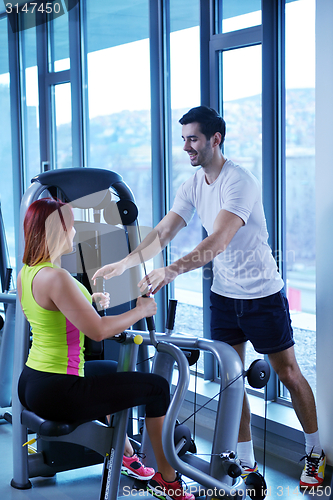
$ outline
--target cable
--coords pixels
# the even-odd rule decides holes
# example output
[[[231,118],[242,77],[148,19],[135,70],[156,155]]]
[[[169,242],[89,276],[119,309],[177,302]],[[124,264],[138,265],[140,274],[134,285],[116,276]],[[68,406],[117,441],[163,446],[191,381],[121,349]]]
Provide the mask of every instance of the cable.
[[[214,399],[221,394],[234,383],[242,376],[247,372],[243,372],[231,381],[229,383],[225,388],[221,389],[218,393],[197,409],[181,423],[181,425],[188,421],[192,416],[194,416],[203,408]],[[263,459],[263,472],[262,476],[264,481],[265,476],[266,458],[266,435],[267,425],[266,427],[267,419],[267,384],[265,387],[265,401],[264,424],[264,436]],[[201,454],[195,453],[195,455],[200,456],[206,455],[209,456],[213,456],[213,454]],[[195,401],[196,399],[196,385],[195,387]],[[219,454],[214,454],[217,455]]]
[[[264,402],[265,406],[264,413],[264,433],[263,442],[264,440],[263,447],[263,477],[265,477],[266,457],[266,442],[267,422],[267,385],[265,386],[264,395]]]
[[[138,250],[139,257],[141,262],[141,264],[143,267],[144,272],[147,284],[147,293],[144,295],[149,296],[152,289],[152,286],[149,279],[147,272],[145,261],[143,257],[142,252],[141,250]],[[137,229],[139,242],[139,246],[142,242],[140,227],[139,223],[137,220]]]
[[[198,363],[196,361],[195,368],[195,384],[194,403],[194,410],[193,429],[193,438],[195,441],[196,433],[196,415],[197,397],[197,381],[198,371],[197,367]]]
[[[230,381],[228,385],[222,389],[216,394],[208,400],[202,405],[197,409],[180,424],[184,424],[187,421],[193,416],[206,406],[213,400],[218,396],[221,394],[234,383],[239,379],[239,378],[244,376],[244,374],[243,372],[240,374],[235,378],[231,381]]]
[[[154,355],[153,355],[149,357],[136,363],[136,367],[137,366],[141,364],[154,358]]]

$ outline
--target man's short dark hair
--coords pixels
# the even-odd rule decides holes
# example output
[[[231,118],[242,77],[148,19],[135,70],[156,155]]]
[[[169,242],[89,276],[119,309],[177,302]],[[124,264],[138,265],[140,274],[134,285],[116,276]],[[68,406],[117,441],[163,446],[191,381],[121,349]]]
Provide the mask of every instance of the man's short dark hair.
[[[185,113],[179,121],[180,125],[186,125],[190,123],[197,122],[200,124],[200,128],[201,132],[205,135],[208,141],[217,131],[221,134],[221,142],[219,146],[221,149],[225,138],[226,129],[226,125],[224,119],[212,108],[204,106],[199,106],[189,110],[186,114]]]

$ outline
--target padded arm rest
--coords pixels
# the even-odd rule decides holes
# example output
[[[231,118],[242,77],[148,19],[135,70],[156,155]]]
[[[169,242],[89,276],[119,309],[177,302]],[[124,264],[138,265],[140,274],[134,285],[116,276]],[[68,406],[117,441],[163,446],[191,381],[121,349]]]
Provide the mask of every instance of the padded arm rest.
[[[21,415],[21,423],[28,428],[35,432],[41,436],[53,437],[57,437],[69,434],[74,431],[77,427],[83,423],[83,421],[73,422],[75,423],[69,423],[46,420],[38,416],[34,413],[24,408]]]
[[[30,182],[38,182],[43,185],[50,187],[54,186],[58,188],[65,194],[67,201],[71,202],[102,191],[106,190],[119,184],[127,187],[123,181],[121,176],[114,172],[102,169],[76,167],[78,168],[69,168],[49,171],[36,175]],[[88,206],[93,208],[102,201],[97,195],[96,199],[96,203]],[[87,206],[83,208],[89,208]]]

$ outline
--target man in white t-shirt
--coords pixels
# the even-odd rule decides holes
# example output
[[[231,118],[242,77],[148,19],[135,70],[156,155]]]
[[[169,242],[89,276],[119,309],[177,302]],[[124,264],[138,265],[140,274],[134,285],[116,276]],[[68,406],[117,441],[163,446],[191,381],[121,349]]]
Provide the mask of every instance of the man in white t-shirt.
[[[198,168],[194,175],[179,187],[171,210],[154,229],[153,235],[148,236],[135,251],[121,261],[104,267],[93,276],[103,275],[106,279],[122,274],[124,270],[139,264],[143,256],[146,261],[168,244],[184,226],[188,224],[196,210],[208,235],[189,253],[166,267],[149,272],[148,278],[153,294],[172,281],[179,275],[201,267],[213,260],[213,283],[211,289],[211,339],[225,342],[233,346],[244,364],[246,343],[249,339],[257,352],[268,355],[271,364],[281,381],[290,392],[294,408],[304,430],[306,449],[305,464],[300,481],[301,486],[319,486],[324,480],[325,456],[320,445],[314,396],[308,383],[301,373],[294,354],[294,343],[288,304],[284,291],[284,285],[267,241],[268,236],[261,196],[261,188],[258,181],[250,172],[228,160],[221,154],[225,135],[225,123],[215,110],[202,106],[192,109],[181,118],[184,151],[188,153],[191,165]],[[254,456],[250,424],[251,414],[247,397],[245,392],[237,452],[243,471],[243,477],[258,469]],[[147,277],[139,283],[142,290],[146,287]],[[159,245],[150,244],[155,240],[157,234]]]

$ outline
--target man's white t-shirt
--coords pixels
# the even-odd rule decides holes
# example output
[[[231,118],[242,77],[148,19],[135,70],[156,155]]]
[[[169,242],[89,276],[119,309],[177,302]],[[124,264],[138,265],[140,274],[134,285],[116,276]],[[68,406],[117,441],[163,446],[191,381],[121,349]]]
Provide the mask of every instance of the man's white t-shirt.
[[[268,243],[268,234],[261,196],[261,188],[257,179],[247,170],[227,159],[216,181],[209,185],[206,181],[202,167],[189,179],[181,185],[177,192],[173,206],[171,210],[183,218],[187,225],[196,210],[208,235],[212,234],[214,221],[218,213],[223,209],[235,214],[241,218],[245,224],[237,232],[226,249],[213,259],[213,281],[211,290],[217,294],[232,298],[247,299],[262,298],[273,294],[281,290],[284,285]]]

